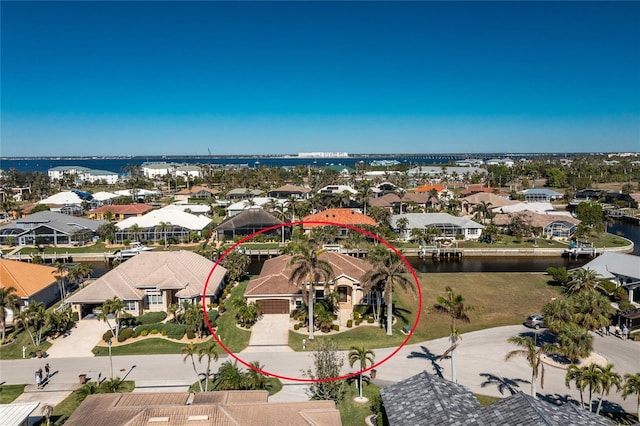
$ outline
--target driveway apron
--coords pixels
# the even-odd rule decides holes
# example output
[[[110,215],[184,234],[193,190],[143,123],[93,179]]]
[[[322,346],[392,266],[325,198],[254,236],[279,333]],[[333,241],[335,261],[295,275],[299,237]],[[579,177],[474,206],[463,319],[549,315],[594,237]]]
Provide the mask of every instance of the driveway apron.
[[[269,314],[264,316],[251,328],[251,335],[248,347],[242,352],[288,352],[292,351],[288,345],[289,326],[290,318],[288,314]]]
[[[48,356],[52,358],[65,358],[88,357],[94,356],[92,350],[101,339],[104,333],[109,329],[105,322],[94,319],[84,319],[77,322],[69,335],[65,337],[59,337],[53,341],[52,345],[47,351]]]

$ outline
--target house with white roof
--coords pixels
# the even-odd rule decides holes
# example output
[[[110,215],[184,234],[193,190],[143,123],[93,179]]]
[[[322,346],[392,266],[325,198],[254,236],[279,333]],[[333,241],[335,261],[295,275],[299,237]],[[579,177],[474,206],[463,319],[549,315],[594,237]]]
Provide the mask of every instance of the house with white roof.
[[[149,162],[142,164],[142,171],[144,176],[148,178],[153,179],[159,177],[163,177],[167,175],[171,175],[173,170],[174,170],[174,166],[166,162]]]
[[[198,178],[202,176],[202,173],[200,167],[193,165],[184,165],[175,167],[175,177],[181,177],[185,179],[190,178]]]
[[[0,242],[6,243],[9,238],[13,238],[14,244],[21,245],[33,245],[37,243],[55,245],[69,245],[75,243],[87,243],[97,236],[97,229],[109,221],[101,220],[93,220],[50,211],[41,211],[19,219],[4,226],[0,227]]]
[[[321,194],[341,194],[346,191],[353,195],[358,194],[358,191],[347,185],[328,185],[316,191]]]
[[[262,208],[266,205],[270,203],[277,205],[283,206],[286,201],[279,199],[264,197],[255,197],[250,200],[242,200],[232,204],[228,205],[226,209],[227,217],[231,217],[236,215],[246,210],[257,208]]]
[[[92,169],[82,166],[57,166],[47,170],[48,177],[53,181],[60,180],[66,177],[73,177],[73,181],[78,183],[87,182],[91,183],[102,182],[109,184],[115,184],[119,179],[119,173],[103,170]]]
[[[534,202],[550,202],[554,200],[561,199],[564,197],[564,194],[557,192],[547,188],[532,188],[518,192],[524,195],[525,201]]]
[[[458,234],[462,236],[464,240],[479,239],[484,226],[472,220],[461,217],[456,217],[446,213],[404,213],[406,214],[393,215],[390,221],[392,229],[400,235],[400,237],[406,240],[410,239],[412,229],[426,230],[430,228],[438,229],[441,233],[439,238],[457,238]],[[406,219],[406,226],[401,225],[401,219]]]
[[[605,252],[581,267],[583,269],[589,269],[595,271],[600,277],[611,281],[615,283],[617,287],[623,286],[629,293],[629,301],[640,307],[640,256],[629,254],[613,252]]]
[[[180,241],[189,241],[193,231],[200,237],[203,231],[211,226],[212,220],[202,215],[197,215],[174,209],[160,209],[158,210],[153,210],[140,217],[130,217],[116,224],[118,230],[115,234],[115,243],[122,243],[126,240],[159,242],[164,240],[173,239]]]

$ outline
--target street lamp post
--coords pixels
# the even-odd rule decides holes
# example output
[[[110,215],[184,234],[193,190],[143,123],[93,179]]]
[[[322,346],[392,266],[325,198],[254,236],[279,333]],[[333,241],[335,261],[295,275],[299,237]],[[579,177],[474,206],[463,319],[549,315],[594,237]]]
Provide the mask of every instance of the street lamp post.
[[[111,349],[112,345],[112,342],[110,338],[107,342],[109,355],[110,367],[110,379],[113,380],[113,372],[112,353]]]

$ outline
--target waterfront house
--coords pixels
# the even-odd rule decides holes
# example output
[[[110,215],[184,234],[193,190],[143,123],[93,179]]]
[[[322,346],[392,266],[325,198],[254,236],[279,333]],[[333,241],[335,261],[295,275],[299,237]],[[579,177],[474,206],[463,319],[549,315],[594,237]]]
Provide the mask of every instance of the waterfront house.
[[[372,218],[353,209],[343,208],[332,208],[307,216],[303,218],[303,231],[308,234],[314,228],[325,226],[331,226],[318,223],[308,223],[311,222],[329,222],[341,225],[348,225],[359,228],[363,226],[377,226],[377,222]],[[342,238],[347,237],[349,233],[349,229],[345,227],[339,227],[337,235],[338,238]]]
[[[406,173],[409,178],[413,180],[423,179],[424,178],[437,182],[454,179],[452,180],[456,181],[460,180],[463,176],[467,175],[471,176],[474,175],[482,179],[486,176],[487,170],[482,168],[474,167],[426,166],[419,166],[409,169]]]
[[[308,198],[311,191],[309,188],[294,185],[290,184],[287,184],[271,190],[267,194],[268,197],[280,199],[287,199],[291,197],[295,198],[300,200]]]
[[[415,212],[415,210],[440,209],[441,205],[439,198],[428,192],[423,192],[421,193],[406,193],[401,196],[395,193],[389,193],[374,199],[369,200],[369,205],[373,207],[378,207],[387,210],[391,213],[398,212]]]
[[[121,205],[117,204],[111,205],[104,205],[89,211],[88,214],[89,218],[94,219],[120,221],[132,217],[140,217],[154,208],[146,204],[139,203],[137,204],[125,204]]]
[[[484,203],[492,210],[520,203],[517,201],[508,199],[497,194],[486,192],[477,192],[462,198],[460,198],[462,211],[464,215],[473,215],[475,207]]]
[[[262,230],[269,227],[281,224],[284,222],[259,207],[255,207],[244,210],[236,215],[229,216],[222,221],[215,229],[216,237],[218,241],[234,241],[236,237],[243,237]],[[280,228],[261,234],[273,238],[280,239],[284,231],[285,237],[289,235],[289,229]]]
[[[589,269],[595,271],[601,278],[609,280],[615,283],[617,287],[623,286],[628,292],[629,301],[636,304],[640,308],[640,257],[630,254],[611,252],[605,252],[581,267],[583,269]]]
[[[285,314],[300,308],[304,303],[302,291],[295,283],[291,283],[290,279],[294,266],[290,264],[292,255],[282,255],[271,259],[266,260],[258,278],[250,281],[244,295],[248,302],[259,302],[262,314]],[[330,251],[320,253],[319,258],[329,263],[333,269],[334,277],[329,284],[329,291],[337,293],[340,310],[352,309],[355,304],[365,303],[365,294],[362,287],[362,279],[365,273],[373,268],[371,264],[361,259]],[[315,283],[316,301],[325,298],[325,283]]]
[[[140,393],[114,393],[89,395],[65,422],[66,426],[84,426],[89,423],[95,425],[124,426],[185,425],[200,426],[206,425],[231,426],[239,425],[248,426],[278,425],[297,426],[341,426],[340,414],[333,401],[321,400],[293,402],[269,402],[268,390],[241,391],[183,392]]]
[[[194,186],[190,188],[186,188],[182,189],[175,194],[176,201],[189,201],[189,199],[208,200],[213,200],[220,192],[219,190],[202,186]]]
[[[278,205],[283,205],[285,201],[271,198],[261,197],[253,197],[255,198],[241,200],[237,202],[231,204],[226,207],[226,216],[229,217],[234,216],[246,210],[251,209],[258,208],[262,208],[268,205],[273,205],[274,207]]]
[[[168,175],[172,175],[174,169],[174,165],[170,164],[166,162],[146,162],[142,164],[142,169],[143,175],[147,178],[152,179],[164,177]]]
[[[117,183],[119,179],[119,174],[111,171],[92,169],[81,166],[59,166],[48,169],[47,174],[51,181],[57,181],[67,179],[73,184],[92,183],[102,183],[112,185]]]
[[[407,240],[411,239],[412,230],[417,229],[425,231],[430,228],[434,228],[440,231],[440,235],[436,238],[443,239],[460,238],[464,240],[474,240],[479,238],[484,227],[483,225],[469,219],[461,217],[456,217],[446,213],[406,213],[402,214],[391,216],[391,227],[402,239]],[[401,219],[406,219],[406,224],[401,228]]]
[[[13,239],[13,243],[21,246],[26,245],[34,245],[38,243],[42,245],[61,245],[84,244],[97,237],[97,229],[108,221],[101,220],[93,220],[50,211],[41,211],[16,220],[0,228],[0,243],[7,244],[9,239]]]
[[[540,425],[561,426],[571,425],[600,426],[612,425],[609,420],[589,411],[582,409],[572,403],[566,403],[559,405],[518,392],[483,408],[469,388],[429,373],[423,372],[383,388],[380,390],[386,424],[397,426],[432,425],[452,426],[465,425],[511,425],[534,426]]]
[[[531,202],[550,202],[556,200],[562,199],[565,195],[557,192],[547,188],[531,188],[518,192],[523,195],[526,201]]]
[[[20,310],[33,302],[42,302],[46,307],[61,299],[60,288],[56,279],[57,268],[50,266],[0,258],[0,287],[5,288],[12,287],[16,289],[16,294],[20,300]],[[61,274],[63,280],[61,284],[65,286],[64,279],[68,273],[66,271]]]
[[[200,167],[193,165],[182,165],[175,167],[175,177],[180,177],[186,180],[195,179],[201,177],[202,173]]]
[[[520,220],[525,224],[540,231],[535,233],[544,238],[558,238],[567,239],[572,237],[581,221],[569,215],[543,214],[527,210],[523,210],[510,213],[500,213],[495,215],[493,219],[493,223],[504,231],[516,219]]]
[[[320,189],[316,192],[319,194],[330,194],[337,195],[347,192],[351,195],[357,195],[359,192],[350,186],[346,185],[328,185]]]
[[[459,196],[463,198],[477,193],[491,193],[497,195],[506,199],[510,199],[511,198],[509,193],[493,187],[488,187],[482,184],[480,185],[473,184],[468,186],[464,189],[460,190]]]
[[[226,193],[226,198],[231,201],[236,200],[249,200],[256,197],[261,197],[265,192],[261,190],[257,189],[253,189],[247,188],[241,187],[243,188],[235,188]]]
[[[203,231],[210,228],[212,220],[202,215],[197,215],[178,210],[162,208],[157,210],[152,210],[141,216],[130,217],[121,221],[116,224],[118,230],[115,234],[115,243],[122,243],[126,240],[159,242],[162,240],[174,239],[181,242],[190,241],[192,232],[196,233],[201,238]]]
[[[125,261],[68,298],[74,311],[78,312],[81,318],[98,308],[106,301],[115,297],[124,302],[126,312],[135,316],[151,311],[166,311],[170,304],[185,301],[201,304],[203,293],[206,298],[206,303],[216,302],[224,286],[226,269],[221,266],[215,266],[214,262],[193,252],[181,250],[173,251],[143,252]]]

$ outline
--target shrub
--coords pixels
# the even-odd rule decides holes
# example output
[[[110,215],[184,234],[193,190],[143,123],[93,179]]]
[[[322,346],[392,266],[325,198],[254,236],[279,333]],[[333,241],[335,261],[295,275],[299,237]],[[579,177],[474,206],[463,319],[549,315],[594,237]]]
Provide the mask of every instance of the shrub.
[[[337,331],[339,331],[339,325],[335,324],[332,325],[332,330]]]
[[[148,331],[147,330],[143,330],[140,332],[140,336],[144,336],[143,337],[148,335]]]
[[[190,329],[189,328],[186,332],[188,340],[189,339],[194,339],[196,337],[195,334],[194,330]]]
[[[225,304],[222,302],[220,302],[218,308],[218,313],[221,314],[225,311]]]
[[[361,324],[361,320],[359,319],[355,321],[355,325],[357,326]]]
[[[353,325],[353,320],[349,319],[346,324],[347,328],[351,328]]]
[[[163,334],[172,339],[180,340],[184,337],[186,330],[186,326],[184,325],[172,323],[168,323],[164,325]]]
[[[121,330],[118,335],[117,341],[121,343],[130,338],[134,336],[134,330],[129,328],[127,328]]]
[[[360,315],[364,315],[368,310],[370,308],[366,305],[358,304],[360,305],[354,305],[353,310],[354,314],[354,318],[356,313]]]
[[[154,329],[151,330],[150,333],[151,334],[153,335],[158,334],[158,330],[154,328]]]
[[[79,321],[79,316],[78,312],[73,312],[72,311],[71,316],[72,321],[76,322]]]
[[[104,333],[102,337],[105,342],[107,342],[113,338],[113,334],[111,330],[108,330],[108,331]]]
[[[166,324],[160,323],[154,323],[152,324],[140,325],[135,329],[138,334],[141,334],[143,330],[147,331],[147,333],[149,333],[153,330],[155,329],[157,334],[158,330],[160,330],[164,329],[165,325]]]
[[[162,336],[167,336],[167,330],[164,329],[160,331],[160,332]]]
[[[636,307],[628,300],[621,300],[618,302],[620,311],[625,312],[623,311],[628,311],[633,309]]]
[[[294,330],[296,330],[296,331],[300,329],[300,325],[301,324],[298,323],[294,324]]]
[[[159,323],[165,320],[167,316],[167,312],[150,312],[139,316],[136,319],[137,325],[145,325],[150,324]]]

